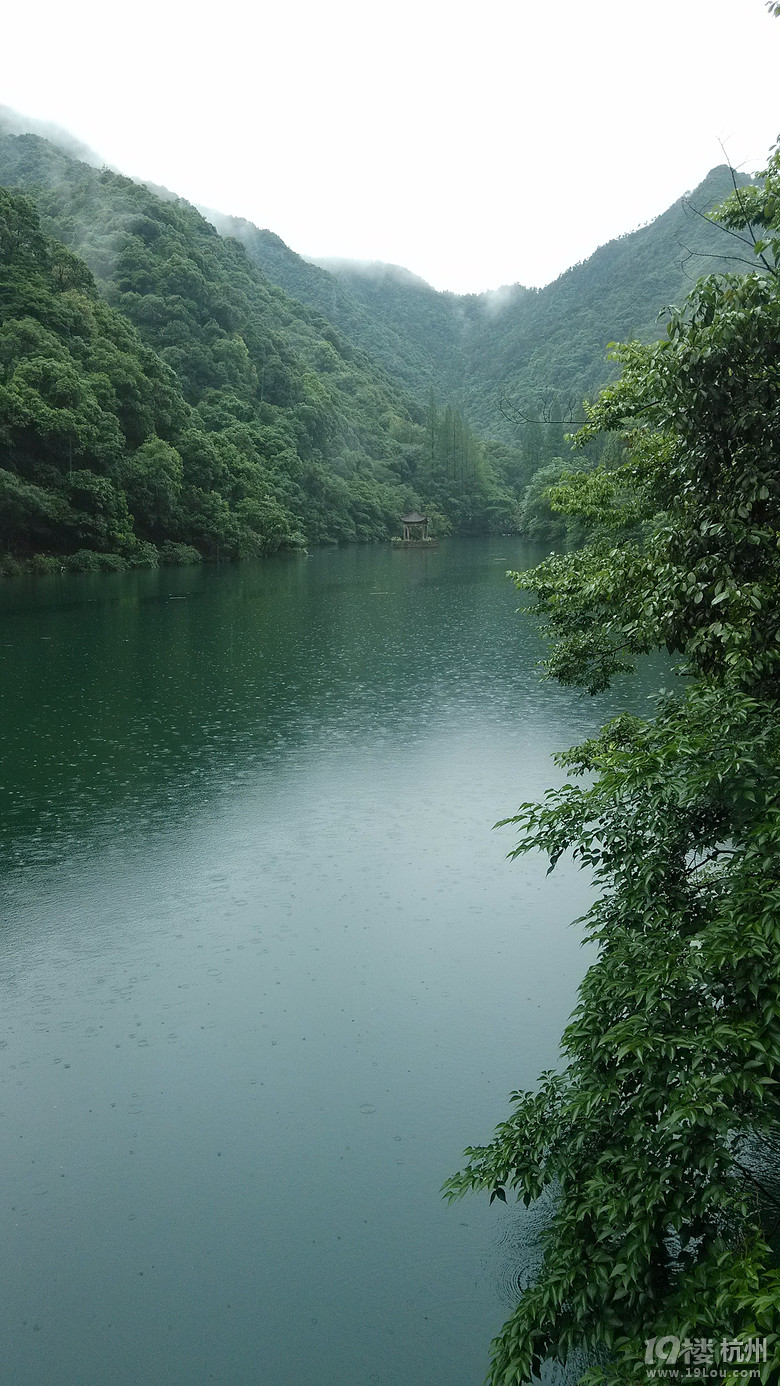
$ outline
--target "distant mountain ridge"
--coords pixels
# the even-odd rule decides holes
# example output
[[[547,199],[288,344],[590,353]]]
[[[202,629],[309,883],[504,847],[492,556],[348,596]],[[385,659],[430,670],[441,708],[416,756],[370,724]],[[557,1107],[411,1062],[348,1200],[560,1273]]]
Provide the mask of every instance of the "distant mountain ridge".
[[[11,129],[0,115],[0,408],[0,571],[60,555],[71,565],[144,563],[176,558],[253,556],[303,544],[386,539],[411,509],[428,513],[438,534],[522,533],[557,537],[545,490],[568,465],[593,466],[612,441],[596,440],[572,463],[560,412],[607,381],[606,343],[617,338],[658,336],[658,310],[681,297],[701,267],[731,267],[725,236],[705,215],[731,189],[731,173],[724,167],[648,226],[610,243],[541,291],[514,285],[477,296],[438,292],[405,268],[380,263],[308,262],[271,232],[213,211],[207,218],[177,195],[80,158],[81,148]]]
[[[260,229],[250,222],[207,209],[200,209],[222,235],[233,237],[243,244],[252,262],[287,293],[319,312],[351,341],[384,366],[391,375],[422,402],[432,387],[442,389],[442,383],[449,373],[445,360],[447,351],[458,351],[457,339],[448,330],[448,315],[445,308],[438,314],[439,338],[427,331],[418,342],[407,331],[403,318],[375,311],[375,306],[324,265],[308,261],[291,249],[272,231]],[[438,300],[441,296],[419,279],[417,292]]]
[[[681,301],[694,280],[703,272],[733,267],[727,233],[707,220],[705,215],[732,191],[732,171],[725,165],[714,168],[694,191],[686,194],[647,225],[611,241],[540,290],[513,284],[480,294],[461,295],[436,290],[406,268],[375,261],[360,262],[331,258],[311,262],[298,254],[273,232],[217,210],[198,209],[222,236],[237,239],[269,281],[331,324],[423,406],[433,390],[439,400],[453,402],[483,436],[516,441],[515,432],[505,416],[504,401],[521,402],[525,413],[554,395],[564,404],[595,393],[615,373],[605,356],[609,342],[636,337],[648,341],[659,334],[658,316],[665,306]],[[48,135],[46,182],[62,176],[73,157],[95,164],[98,158],[63,131],[38,123],[39,132]],[[35,124],[0,106],[0,132],[14,134]],[[149,192],[166,201],[188,205],[167,189],[148,184]],[[737,174],[740,185],[751,179]]]
[[[215,558],[249,556],[305,543],[382,539],[395,531],[400,513],[422,501],[415,471],[423,450],[422,410],[387,373],[316,313],[272,283],[235,240],[225,239],[188,203],[81,160],[35,134],[3,134],[0,129],[0,182],[8,188],[0,218],[0,506],[11,520],[2,537],[23,560],[53,549],[74,558],[74,545],[132,563],[177,544]],[[173,402],[163,409],[156,397],[166,393]]]
[[[36,134],[4,134],[0,123],[0,323],[0,571],[61,555],[67,564],[91,567],[204,556],[215,559],[255,556],[304,544],[384,540],[398,529],[400,516],[415,508],[428,511],[439,534],[515,531],[528,471],[519,448],[483,444],[451,405],[432,412],[361,343],[359,330],[350,338],[319,311],[287,293],[250,258],[244,243],[222,235],[187,201],[76,157]],[[333,275],[323,275],[331,293],[341,291]],[[357,303],[358,329],[371,315]]]
[[[455,400],[473,425],[488,437],[511,438],[513,429],[502,413],[502,400],[520,400],[531,410],[536,399],[556,393],[563,402],[593,394],[612,377],[613,369],[605,359],[608,342],[636,337],[648,341],[659,334],[658,314],[669,304],[680,303],[696,278],[711,270],[733,268],[733,248],[725,231],[705,218],[732,190],[732,171],[725,165],[714,168],[694,191],[681,198],[649,224],[612,241],[542,289],[527,289],[518,284],[481,294],[463,295],[437,291],[408,271],[379,262],[305,261],[274,235],[240,219],[209,213],[218,229],[241,240],[254,263],[292,295],[315,307],[423,400],[432,388],[440,398]],[[751,181],[738,174],[741,186]]]

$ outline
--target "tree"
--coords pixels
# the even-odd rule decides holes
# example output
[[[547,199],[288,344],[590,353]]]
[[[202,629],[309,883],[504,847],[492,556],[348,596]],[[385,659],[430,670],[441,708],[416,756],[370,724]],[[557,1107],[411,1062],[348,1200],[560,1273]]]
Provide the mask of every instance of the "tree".
[[[163,440],[153,437],[144,442],[120,467],[119,476],[131,512],[143,531],[153,536],[164,537],[170,526],[182,488],[183,466],[181,457],[177,450]]]
[[[553,508],[551,501],[551,491],[564,475],[571,473],[571,461],[567,464],[562,457],[555,457],[535,472],[524,492],[519,524],[521,533],[527,538],[535,542],[560,543],[570,538],[583,539],[582,527]]]
[[[546,669],[557,680],[599,691],[644,652],[661,648],[680,658],[685,683],[660,696],[654,720],[617,717],[597,737],[558,758],[574,780],[508,819],[522,834],[514,854],[541,849],[553,868],[566,851],[591,871],[602,894],[584,921],[599,950],[563,1039],[563,1069],[543,1075],[537,1091],[513,1094],[514,1110],[488,1146],[469,1149],[465,1168],[444,1186],[451,1199],[481,1187],[503,1201],[512,1190],[527,1204],[546,1191],[553,1202],[541,1269],[494,1345],[491,1381],[506,1386],[529,1382],[543,1363],[588,1354],[588,1382],[646,1382],[658,1366],[677,1361],[678,1381],[697,1379],[697,1360],[722,1382],[737,1382],[748,1351],[767,1352],[754,1366],[757,1379],[774,1380],[780,1361],[780,1282],[771,1247],[780,1205],[780,668],[780,154],[776,150],[759,188],[729,198],[718,220],[748,241],[760,229],[755,272],[704,278],[669,320],[665,341],[617,349],[622,376],[594,405],[580,441],[616,429],[628,445],[627,459],[615,467],[571,476],[551,492],[558,508],[593,525],[593,536],[580,552],[553,557],[531,573],[513,575],[519,588],[530,590],[553,643]]]
[[[36,136],[0,137],[0,182],[29,189],[30,199],[0,194],[0,466],[41,489],[64,491],[70,470],[92,469],[115,480],[126,475],[144,554],[153,543],[189,541],[220,557],[287,542],[390,537],[417,481],[413,464],[425,446],[424,419],[417,402],[321,318],[287,296],[253,266],[239,242],[221,237],[191,206],[160,198],[132,180],[56,155]],[[168,444],[183,460],[181,488],[166,461],[156,442]],[[163,466],[159,477],[145,453],[134,463],[134,453],[149,442]],[[30,535],[21,532],[7,541],[26,560]],[[253,438],[253,457],[235,436],[239,422]],[[39,342],[25,345],[31,323],[41,329]],[[348,456],[350,485],[336,484]],[[335,483],[320,490],[317,479],[322,468]],[[396,437],[399,423],[408,433],[403,450]],[[59,547],[55,528],[46,546]],[[365,488],[372,493],[365,518]]]

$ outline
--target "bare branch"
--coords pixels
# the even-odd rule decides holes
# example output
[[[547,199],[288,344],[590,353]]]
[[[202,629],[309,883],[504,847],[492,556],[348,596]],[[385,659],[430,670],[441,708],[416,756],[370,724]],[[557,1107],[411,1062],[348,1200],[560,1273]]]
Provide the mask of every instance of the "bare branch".
[[[557,423],[569,427],[581,427],[588,423],[588,419],[578,419],[574,417],[574,404],[570,402],[558,410],[561,416],[555,419],[552,415],[552,409],[556,396],[556,392],[547,389],[540,398],[535,414],[527,414],[503,393],[499,401],[499,410],[509,422],[528,424],[534,423],[545,424]]]
[[[753,247],[755,243],[755,239],[751,240],[749,237],[743,236],[732,228],[725,225],[717,221],[708,213],[703,212],[686,199],[682,200],[687,212],[688,210],[709,224],[719,229],[726,235],[738,240],[744,244]],[[754,265],[756,261],[752,260],[748,263]],[[771,267],[767,266],[767,268],[771,271]]]
[[[727,161],[735,196],[743,216],[752,241],[754,251],[758,240],[755,235],[751,221],[747,213],[742,196],[742,191],[737,182],[736,173],[728,157],[723,143],[719,141],[723,153]],[[770,274],[777,275],[777,268],[770,265],[762,252],[757,252],[759,258]]]
[[[717,254],[716,252],[707,252],[691,249],[678,239],[678,245],[685,254],[685,259],[681,261],[681,269],[685,266],[688,260],[697,257],[701,259],[709,258],[743,264],[754,270],[755,266],[755,258],[751,259],[738,255]]]

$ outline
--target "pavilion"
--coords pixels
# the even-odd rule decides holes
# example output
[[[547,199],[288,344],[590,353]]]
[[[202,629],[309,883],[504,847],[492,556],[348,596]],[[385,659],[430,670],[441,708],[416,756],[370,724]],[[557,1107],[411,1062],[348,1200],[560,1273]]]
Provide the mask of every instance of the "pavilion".
[[[401,517],[401,522],[403,529],[403,541],[428,540],[428,517],[413,510],[410,514]]]

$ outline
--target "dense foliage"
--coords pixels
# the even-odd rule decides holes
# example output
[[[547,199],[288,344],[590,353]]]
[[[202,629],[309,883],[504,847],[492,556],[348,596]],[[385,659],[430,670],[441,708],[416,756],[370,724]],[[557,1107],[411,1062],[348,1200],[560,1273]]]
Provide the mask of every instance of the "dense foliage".
[[[128,179],[78,163],[34,135],[0,140],[4,180],[28,187],[43,215],[43,226],[89,262],[102,296],[132,323],[144,344],[173,372],[186,405],[187,438],[181,440],[193,494],[181,538],[210,552],[243,552],[239,531],[261,524],[255,506],[272,497],[275,509],[269,526],[261,526],[264,548],[292,542],[382,537],[392,530],[402,509],[416,498],[408,474],[421,433],[400,395],[376,375],[330,328],[262,279],[236,243],[224,240],[191,207],[158,196]],[[245,502],[243,519],[234,519],[236,508]]]
[[[613,240],[544,288],[529,290],[518,284],[482,294],[459,295],[437,292],[413,274],[392,265],[323,261],[329,272],[303,261],[274,236],[238,220],[217,218],[217,223],[242,239],[251,258],[277,283],[327,316],[354,344],[362,347],[423,401],[433,387],[438,397],[453,402],[481,434],[518,442],[517,422],[501,406],[507,399],[519,402],[528,416],[541,398],[557,392],[563,405],[579,406],[579,400],[604,385],[615,371],[605,365],[604,354],[609,341],[630,337],[650,341],[657,335],[657,316],[668,303],[680,303],[696,278],[707,270],[725,266],[737,247],[702,215],[722,200],[732,188],[732,173],[724,165],[713,170],[699,187],[645,227]]]
[[[46,255],[56,258],[55,238],[70,251],[71,278],[82,256],[81,284],[94,303],[96,294],[118,314],[135,330],[125,337],[142,363],[135,372],[164,378],[177,397],[174,420],[135,422],[123,438],[123,458],[86,459],[81,471],[96,469],[124,497],[133,535],[150,544],[186,544],[209,556],[238,556],[302,543],[383,538],[397,530],[400,515],[411,508],[440,507],[441,487],[431,471],[424,410],[369,357],[321,316],[270,283],[235,240],[224,238],[190,205],[109,171],[90,167],[36,136],[0,136],[0,177],[33,197],[49,240]],[[516,523],[515,490],[471,434],[470,466],[450,477],[446,526],[458,532],[485,532]],[[23,555],[31,545],[70,554],[75,538],[60,527],[18,529],[9,510],[5,546]],[[130,539],[108,531],[81,537],[91,551],[141,555]],[[2,318],[9,331],[19,312],[44,325],[49,309],[16,298],[5,303]],[[62,489],[54,474],[39,473],[39,487]],[[23,350],[27,372],[39,349],[30,340]],[[35,424],[27,421],[27,451],[35,452]],[[19,476],[14,442],[5,470]],[[47,293],[56,296],[66,287],[49,275]],[[12,268],[17,279],[33,269],[20,261]],[[69,453],[87,456],[74,434]],[[22,369],[16,357],[5,362],[8,371]],[[62,418],[56,424],[64,438],[69,424]],[[59,347],[70,352],[68,329]]]
[[[28,200],[0,190],[0,536],[5,546],[17,552],[110,553],[123,559],[145,559],[144,535],[153,534],[180,505],[185,479],[182,458],[170,441],[182,434],[188,411],[171,370],[142,345],[131,326],[99,299],[88,268],[65,248],[41,235],[36,211]]]
[[[503,1199],[514,1189],[526,1204],[547,1192],[552,1208],[540,1270],[495,1344],[491,1380],[499,1386],[529,1382],[544,1362],[588,1355],[591,1382],[646,1382],[671,1362],[679,1380],[696,1380],[704,1359],[718,1381],[737,1382],[747,1360],[761,1381],[775,1380],[780,1360],[780,1279],[772,1247],[780,1209],[776,1162],[780,1149],[780,615],[780,154],[775,154],[761,185],[733,194],[718,219],[748,244],[757,230],[755,272],[705,277],[669,321],[664,341],[618,349],[622,378],[601,395],[583,436],[618,429],[629,447],[625,461],[558,486],[555,503],[596,527],[588,544],[515,579],[533,594],[553,642],[548,668],[558,680],[599,690],[642,653],[659,647],[680,658],[686,684],[662,695],[652,722],[624,715],[609,723],[597,738],[559,757],[572,779],[539,804],[525,804],[512,820],[522,833],[517,852],[542,850],[553,866],[567,852],[593,873],[601,895],[584,922],[599,951],[563,1040],[563,1068],[543,1076],[537,1091],[513,1094],[514,1110],[489,1146],[469,1150],[467,1167],[447,1185],[451,1198],[480,1187]],[[767,1340],[767,1362],[747,1356],[756,1340]]]
[[[650,342],[657,334],[657,315],[668,303],[679,303],[702,268],[726,266],[741,249],[704,215],[732,189],[732,171],[720,166],[697,188],[649,225],[609,243],[542,290],[527,290],[519,284],[479,296],[438,293],[417,277],[393,265],[329,261],[313,266],[294,253],[276,236],[240,219],[209,213],[219,229],[240,239],[251,259],[288,292],[322,313],[420,400],[433,391],[484,436],[510,446],[511,455],[497,464],[497,478],[519,503],[518,525],[528,538],[544,542],[578,541],[583,526],[551,511],[546,491],[571,461],[563,421],[581,414],[581,398],[603,386],[616,372],[616,364],[604,361],[607,342],[624,335]],[[593,439],[578,464],[582,469],[598,460],[601,440]],[[442,505],[438,486],[427,502]]]
[[[425,428],[426,442],[419,473],[422,487],[431,507],[460,533],[504,532],[517,530],[517,506],[513,499],[513,491],[522,475],[522,459],[511,449],[509,458],[498,448],[489,453],[457,410],[448,405],[441,412],[431,392]]]
[[[373,359],[422,402],[433,388],[443,398],[455,398],[462,383],[463,362],[457,317],[452,308],[456,295],[438,293],[421,279],[400,268],[383,264],[363,266],[357,286],[339,262],[310,263],[294,252],[274,232],[260,229],[246,220],[209,211],[208,215],[222,235],[234,236],[245,246],[249,258],[274,282],[292,296],[316,310]],[[397,308],[392,297],[393,285],[399,284]]]
[[[677,206],[651,226],[607,247],[540,293],[514,289],[477,297],[437,293],[414,276],[389,266],[335,266],[335,274],[301,260],[271,233],[213,213],[222,235],[187,203],[76,159],[36,135],[0,135],[0,180],[33,196],[46,234],[86,262],[95,280],[81,279],[133,326],[145,366],[177,394],[176,421],[135,423],[124,436],[122,463],[88,458],[81,439],[68,435],[68,473],[75,443],[79,471],[107,478],[127,512],[122,523],[94,525],[23,520],[21,498],[7,505],[3,539],[9,553],[114,554],[113,562],[153,560],[156,552],[228,557],[302,543],[381,538],[395,531],[402,511],[421,507],[431,512],[440,532],[480,533],[519,528],[530,537],[550,542],[580,538],[582,527],[551,512],[547,489],[571,462],[562,422],[567,403],[605,376],[603,345],[621,324],[647,328],[665,297],[677,297],[683,280],[681,231],[694,249],[711,254],[712,226]],[[715,171],[693,200],[706,207],[723,188],[723,171]],[[38,490],[68,498],[60,479],[38,471]],[[6,473],[30,480],[14,459],[18,439],[4,459]],[[29,341],[23,352],[28,372],[37,350]],[[495,439],[478,441],[466,417]],[[3,310],[6,329],[19,306],[8,302]],[[434,384],[439,401],[433,426],[429,398]],[[35,423],[27,421],[27,448],[34,451]],[[541,391],[547,404],[542,418],[533,411]],[[16,372],[22,359],[7,358],[4,370]],[[42,434],[41,465],[53,440]],[[63,417],[55,424],[63,439],[70,425]],[[589,449],[591,465],[601,450],[595,439]],[[522,416],[506,402],[521,399]]]

